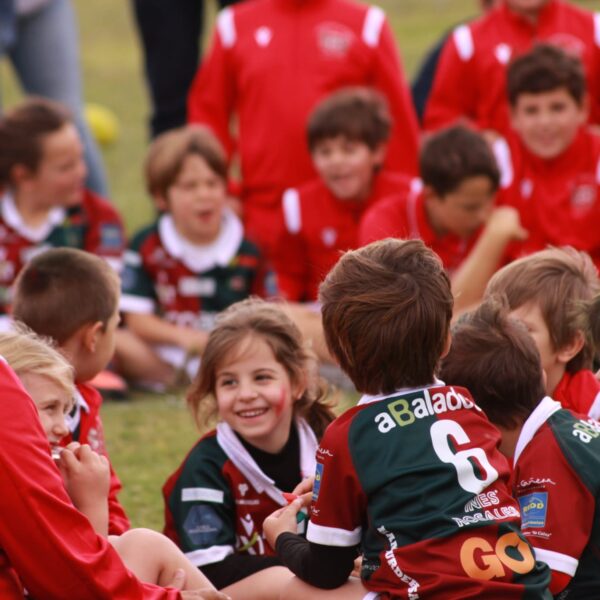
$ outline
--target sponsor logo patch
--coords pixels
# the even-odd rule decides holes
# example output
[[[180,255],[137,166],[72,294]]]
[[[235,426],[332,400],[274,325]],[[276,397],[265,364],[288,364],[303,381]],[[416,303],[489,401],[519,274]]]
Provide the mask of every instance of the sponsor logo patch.
[[[522,529],[529,528],[542,528],[545,526],[548,504],[548,492],[537,492],[525,495],[518,498],[521,509],[522,521]]]
[[[313,486],[312,499],[313,503],[317,501],[320,489],[321,482],[323,475],[324,465],[317,462],[316,467],[315,478]]]

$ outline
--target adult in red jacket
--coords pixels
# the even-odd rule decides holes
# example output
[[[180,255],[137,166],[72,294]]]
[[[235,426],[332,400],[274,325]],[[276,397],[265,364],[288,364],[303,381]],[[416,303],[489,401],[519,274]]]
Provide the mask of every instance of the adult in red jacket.
[[[219,14],[213,47],[196,76],[188,101],[189,120],[210,126],[231,154],[235,145],[230,130],[230,119],[235,112],[239,131],[239,155],[241,160],[242,192],[246,230],[268,256],[283,225],[279,205],[282,192],[315,176],[305,139],[306,120],[313,107],[322,97],[339,88],[352,85],[372,85],[386,96],[394,122],[386,166],[392,170],[415,174],[417,167],[417,123],[393,35],[382,10],[348,0],[256,0],[225,9]]]
[[[116,552],[107,540],[95,534],[89,522],[71,503],[59,473],[51,458],[47,439],[41,427],[35,406],[10,368],[0,360],[0,436],[0,580],[0,597],[4,600],[22,599],[24,586],[33,597],[48,600],[71,598],[82,600],[114,599],[121,600],[173,600],[205,597],[195,592],[185,592],[183,597],[179,591],[141,583],[124,566]]]
[[[600,123],[600,16],[560,0],[505,0],[501,4],[482,17],[468,24],[457,27],[446,43],[437,69],[432,92],[426,108],[424,124],[427,129],[437,129],[462,117],[469,119],[482,129],[492,129],[506,136],[510,131],[506,87],[506,67],[513,57],[527,52],[536,42],[543,41],[557,45],[579,56],[584,65],[591,102],[590,121]]]

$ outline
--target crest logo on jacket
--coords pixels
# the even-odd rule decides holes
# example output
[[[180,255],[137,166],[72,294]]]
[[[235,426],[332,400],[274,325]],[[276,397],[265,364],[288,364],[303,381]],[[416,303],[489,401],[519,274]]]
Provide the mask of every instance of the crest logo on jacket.
[[[317,44],[322,53],[326,56],[334,58],[341,58],[345,57],[355,37],[353,32],[343,25],[329,22],[321,24],[317,29]]]

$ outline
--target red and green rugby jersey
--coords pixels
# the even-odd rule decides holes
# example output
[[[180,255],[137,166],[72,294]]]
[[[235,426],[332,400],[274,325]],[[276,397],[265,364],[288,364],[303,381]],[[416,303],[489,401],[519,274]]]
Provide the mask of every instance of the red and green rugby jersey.
[[[410,599],[433,598],[482,598],[496,600],[552,598],[546,589],[550,579],[549,567],[536,561],[531,548],[519,528],[520,515],[517,502],[511,497],[507,485],[509,465],[497,448],[500,436],[464,388],[447,387],[439,382],[431,387],[397,392],[389,396],[363,397],[358,406],[346,412],[330,425],[318,449],[312,512],[307,531],[308,541],[331,546],[360,546],[363,556],[361,576],[366,587],[386,598]]]
[[[163,487],[163,495],[165,503],[165,524],[164,533],[177,544],[196,567],[217,562],[235,552],[256,555],[273,555],[274,551],[263,536],[262,528],[263,520],[274,511],[288,504],[281,492],[260,468],[237,437],[229,425],[221,421],[216,429],[203,437],[192,449],[178,470],[171,475]],[[295,423],[298,431],[300,451],[299,479],[313,475],[315,467],[316,437],[304,420],[298,418]],[[305,520],[299,524],[299,534],[305,530]]]
[[[140,231],[134,238],[125,256],[125,266],[122,278],[123,293],[121,307],[122,312],[158,314],[173,324],[201,329],[211,329],[217,313],[252,294],[266,296],[266,288],[272,279],[257,247],[243,237],[243,229],[241,223],[233,213],[226,212],[221,232],[218,239],[211,245],[195,246],[183,239],[177,231],[170,215],[162,215],[156,223]]]
[[[121,271],[125,240],[125,235],[121,217],[115,208],[106,200],[86,189],[81,204],[69,208],[55,207],[49,212],[46,222],[34,230],[24,223],[11,195],[7,193],[0,199],[0,313],[6,313],[10,305],[10,289],[16,277],[25,264],[35,255],[47,249],[57,247],[70,247],[85,250],[104,258],[117,271]]]
[[[547,397],[539,404],[524,424],[515,451],[512,481],[513,491],[520,504],[522,517],[522,530],[534,548],[537,558],[547,563],[553,571],[564,573],[573,578],[558,598],[586,599],[600,598],[600,514],[597,502],[600,497],[600,423],[562,408],[560,404]]]

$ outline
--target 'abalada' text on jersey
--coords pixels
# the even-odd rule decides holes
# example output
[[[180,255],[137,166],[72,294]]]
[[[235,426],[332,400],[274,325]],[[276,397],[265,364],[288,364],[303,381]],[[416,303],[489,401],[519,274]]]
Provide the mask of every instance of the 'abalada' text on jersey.
[[[194,565],[199,566],[220,561],[234,552],[271,556],[274,552],[262,535],[262,523],[273,511],[287,505],[282,493],[262,471],[241,443],[229,425],[223,422],[218,425],[216,430],[203,437],[190,452],[181,466],[167,481],[162,489],[165,502],[165,526],[164,533],[178,545]],[[301,477],[307,477],[314,473],[317,443],[314,433],[305,422],[300,419],[296,421],[300,444],[300,462],[298,470]]]
[[[282,296],[291,301],[316,301],[319,284],[337,261],[343,251],[358,248],[357,235],[360,219],[366,210],[380,200],[394,193],[406,183],[407,177],[398,173],[384,171],[375,175],[370,196],[363,201],[341,200],[334,197],[320,178],[297,188],[290,188],[283,194],[282,203],[285,225],[285,232],[279,242],[273,260],[277,274],[277,287]]]
[[[46,222],[34,230],[24,223],[10,193],[6,193],[0,200],[0,313],[6,313],[10,303],[10,289],[16,277],[24,265],[34,256],[46,249],[57,247],[70,247],[85,250],[106,259],[117,272],[121,270],[125,239],[124,229],[120,215],[108,201],[86,190],[81,204],[70,208],[58,207],[51,209]]]
[[[600,511],[598,505],[600,494],[600,423],[562,408],[559,403],[546,396],[525,422],[516,446],[512,479],[513,491],[519,502],[522,516],[522,531],[534,548],[537,558],[547,563],[551,569],[572,576],[571,581],[558,598],[587,599],[600,598]]]
[[[423,185],[421,179],[406,180],[404,185],[398,188],[395,194],[380,201],[367,210],[363,216],[359,229],[358,240],[359,246],[363,246],[374,241],[390,237],[405,239],[420,239],[440,257],[445,269],[449,272],[456,270],[472,249],[481,231],[482,227],[467,240],[450,233],[440,236],[435,233],[431,226],[426,212],[424,199],[422,191]]]
[[[536,43],[543,42],[553,44],[580,58],[584,66],[591,103],[591,122],[600,123],[600,16],[561,0],[550,0],[541,9],[536,23],[532,24],[528,19],[512,12],[504,1],[479,19],[458,27],[446,42],[437,68],[431,94],[425,110],[425,128],[438,129],[461,118],[469,119],[482,129],[493,129],[504,135],[511,133],[506,85],[506,68],[512,59],[529,51]]]
[[[498,139],[494,145],[494,150],[502,175],[501,189],[497,198],[497,203],[512,206],[518,210],[522,226],[529,232],[526,240],[510,244],[507,251],[512,259],[528,255],[545,248],[549,245],[559,246],[570,245],[589,254],[598,268],[600,265],[600,163],[600,137],[583,127],[568,148],[558,157],[551,159],[542,159],[529,152],[522,142],[513,140],[509,143]]]
[[[430,387],[401,391],[388,396],[366,397],[331,424],[318,448],[312,511],[306,539],[319,544],[341,546],[360,546],[363,553],[362,578],[366,587],[386,598],[408,599],[431,598],[484,598],[488,600],[551,598],[545,591],[550,574],[546,565],[536,562],[530,546],[519,529],[520,515],[517,502],[511,497],[507,486],[509,465],[498,449],[499,435],[464,388],[447,387],[439,382]]]
[[[253,293],[263,295],[266,276],[266,271],[258,249],[243,237],[243,230],[239,219],[227,211],[219,238],[209,246],[195,246],[185,240],[176,230],[171,216],[167,214],[160,217],[157,223],[141,231],[134,239],[129,250],[125,253],[125,267],[123,275],[123,295],[120,308],[125,312],[153,314],[157,313],[173,324],[207,330],[212,328],[216,314],[235,302],[246,298]]]

